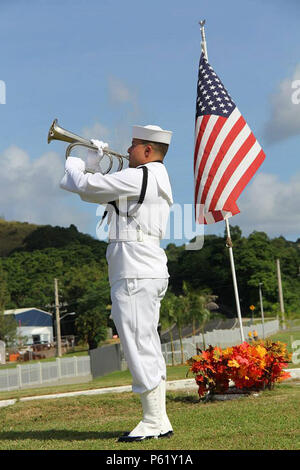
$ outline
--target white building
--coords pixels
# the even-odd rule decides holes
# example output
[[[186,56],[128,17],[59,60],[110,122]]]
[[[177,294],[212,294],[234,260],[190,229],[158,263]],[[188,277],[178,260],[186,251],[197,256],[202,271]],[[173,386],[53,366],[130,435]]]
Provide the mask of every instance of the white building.
[[[15,309],[3,311],[5,315],[13,315],[17,323],[17,332],[19,336],[26,337],[25,343],[29,345],[39,343],[49,343],[53,342],[53,331],[52,314],[37,308],[23,308],[19,309]]]

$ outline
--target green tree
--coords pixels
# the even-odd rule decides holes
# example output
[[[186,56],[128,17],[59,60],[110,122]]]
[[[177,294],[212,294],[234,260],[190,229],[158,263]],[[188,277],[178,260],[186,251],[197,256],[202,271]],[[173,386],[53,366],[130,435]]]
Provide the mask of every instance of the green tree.
[[[209,320],[211,316],[210,310],[208,308],[209,303],[215,301],[218,296],[211,294],[208,290],[194,289],[185,281],[183,284],[183,291],[188,300],[188,305],[187,320],[192,323],[192,333],[195,337],[197,333],[197,325],[201,332],[203,340],[204,348],[205,346],[204,333],[204,326]]]
[[[17,340],[17,323],[13,315],[4,315],[4,311],[0,311],[0,340],[4,341],[8,347],[9,347],[15,344]]]
[[[175,302],[175,307],[174,316],[176,325],[178,329],[180,343],[181,357],[181,362],[183,365],[184,361],[184,355],[182,331],[183,326],[187,324],[190,307],[190,301],[188,296],[186,295],[180,295],[176,297]]]
[[[7,276],[3,268],[2,262],[0,258],[0,312],[4,312],[7,303],[8,303],[10,297],[9,294],[7,286]]]
[[[15,343],[17,336],[17,323],[12,315],[4,315],[5,307],[9,299],[9,295],[7,287],[6,276],[2,266],[1,259],[0,262],[0,340],[4,341],[8,347]]]
[[[300,242],[290,242],[282,237],[278,237],[272,240],[263,232],[254,232],[245,238],[238,226],[230,226],[231,238],[233,245],[236,272],[241,305],[242,315],[248,315],[250,304],[257,306],[256,311],[259,312],[259,293],[258,286],[261,281],[264,285],[264,304],[266,316],[278,307],[278,288],[276,270],[276,258],[280,258],[283,290],[286,311],[291,315],[300,315]],[[183,282],[186,281],[192,289],[208,290],[218,296],[218,303],[220,307],[220,312],[228,317],[236,316],[235,299],[230,264],[229,251],[226,245],[228,234],[224,233],[222,237],[214,235],[205,236],[204,247],[198,251],[187,251],[172,244],[168,245],[166,250],[170,275],[170,287],[176,295],[181,295],[183,291]]]
[[[6,289],[9,295],[5,303],[5,308],[35,307],[45,309],[46,305],[53,303],[54,297],[53,279],[58,278],[60,282],[60,293],[69,304],[74,303],[84,294],[91,283],[99,281],[106,276],[107,266],[105,256],[106,244],[87,235],[79,233],[74,225],[67,228],[46,226],[42,227],[16,222],[0,221],[0,240],[3,269],[6,275]],[[243,236],[239,226],[230,226],[242,315],[249,315],[249,306],[253,304],[259,313],[259,283],[263,281],[263,295],[265,315],[271,315],[275,311],[279,311],[277,278],[276,271],[276,258],[280,258],[284,301],[287,319],[300,315],[300,239],[296,242],[288,241],[282,236],[271,239],[263,232],[253,232],[247,237]],[[226,232],[222,236],[206,235],[203,249],[196,251],[187,251],[184,246],[168,245],[166,251],[170,275],[170,291],[177,296],[184,295],[183,283],[186,282],[191,290],[212,292],[217,295],[220,312],[228,317],[236,316],[236,308],[228,248],[226,246]],[[70,311],[76,311],[72,306]]]
[[[109,304],[109,290],[106,282],[104,280],[95,282],[88,287],[86,291],[77,301],[76,312],[78,316],[75,323],[79,339],[89,344],[89,349],[95,349],[101,341],[105,340],[107,335],[108,317],[110,312],[108,308]]]
[[[211,316],[210,311],[207,307],[208,303],[214,300],[216,296],[213,296],[204,292],[199,291],[199,292],[195,291],[190,294],[190,306],[191,304],[190,313],[192,318],[194,322],[197,320],[200,327],[200,331],[201,331],[204,349],[206,348],[204,334],[204,328],[206,324],[209,320]]]
[[[161,326],[164,330],[168,329],[170,338],[171,345],[172,361],[172,365],[175,365],[174,342],[172,329],[175,324],[175,306],[176,296],[169,289],[161,303],[160,314],[160,320]]]
[[[7,308],[17,308],[30,307],[34,306],[38,308],[45,309],[46,305],[53,303],[54,291],[53,283],[55,278],[60,279],[60,287],[63,289],[66,285],[66,291],[71,290],[68,286],[75,285],[71,296],[73,300],[80,296],[83,288],[84,292],[86,283],[98,272],[98,278],[102,277],[107,270],[107,264],[105,258],[98,257],[98,253],[90,246],[80,245],[76,243],[66,248],[47,248],[43,250],[37,250],[30,252],[16,252],[8,257],[3,259],[3,267],[7,275],[7,284],[10,295],[10,301],[8,301]]]

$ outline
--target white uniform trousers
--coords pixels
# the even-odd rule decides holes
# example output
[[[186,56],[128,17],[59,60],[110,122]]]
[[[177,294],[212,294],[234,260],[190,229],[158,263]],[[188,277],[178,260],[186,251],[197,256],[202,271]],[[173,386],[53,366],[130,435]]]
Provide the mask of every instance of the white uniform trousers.
[[[117,280],[111,287],[111,292],[112,308],[111,313],[121,342],[123,347],[124,355],[133,378],[132,389],[134,393],[143,393],[153,389],[158,386],[162,378],[166,380],[166,364],[162,352],[160,339],[157,329],[159,321],[160,304],[167,290],[168,284],[168,279],[128,279]]]

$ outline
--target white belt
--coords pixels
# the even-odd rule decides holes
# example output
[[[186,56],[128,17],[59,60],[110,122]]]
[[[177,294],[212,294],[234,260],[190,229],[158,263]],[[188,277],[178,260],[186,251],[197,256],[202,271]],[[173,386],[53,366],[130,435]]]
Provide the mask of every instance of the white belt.
[[[140,242],[149,242],[154,244],[158,246],[160,246],[160,238],[146,234],[140,230],[139,229],[137,230],[126,230],[120,231],[116,237],[110,236],[108,241],[110,242],[108,243],[117,242],[133,242],[131,241]]]

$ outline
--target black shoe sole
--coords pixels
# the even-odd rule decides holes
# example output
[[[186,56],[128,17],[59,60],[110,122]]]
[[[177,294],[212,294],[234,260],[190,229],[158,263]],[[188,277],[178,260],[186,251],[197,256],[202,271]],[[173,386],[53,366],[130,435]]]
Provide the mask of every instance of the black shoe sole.
[[[118,440],[117,442],[139,442],[145,440],[154,439],[158,439],[158,436],[139,436],[131,437],[128,435],[124,436],[121,436]]]
[[[173,437],[171,436],[175,433],[173,431],[169,431],[163,434],[161,434],[157,437],[160,438],[168,438]]]
[[[154,439],[165,438],[169,438],[174,434],[173,431],[169,431],[167,432],[158,436],[139,436],[131,437],[129,436],[130,432],[126,432],[116,441],[119,442],[139,442],[145,440]]]

